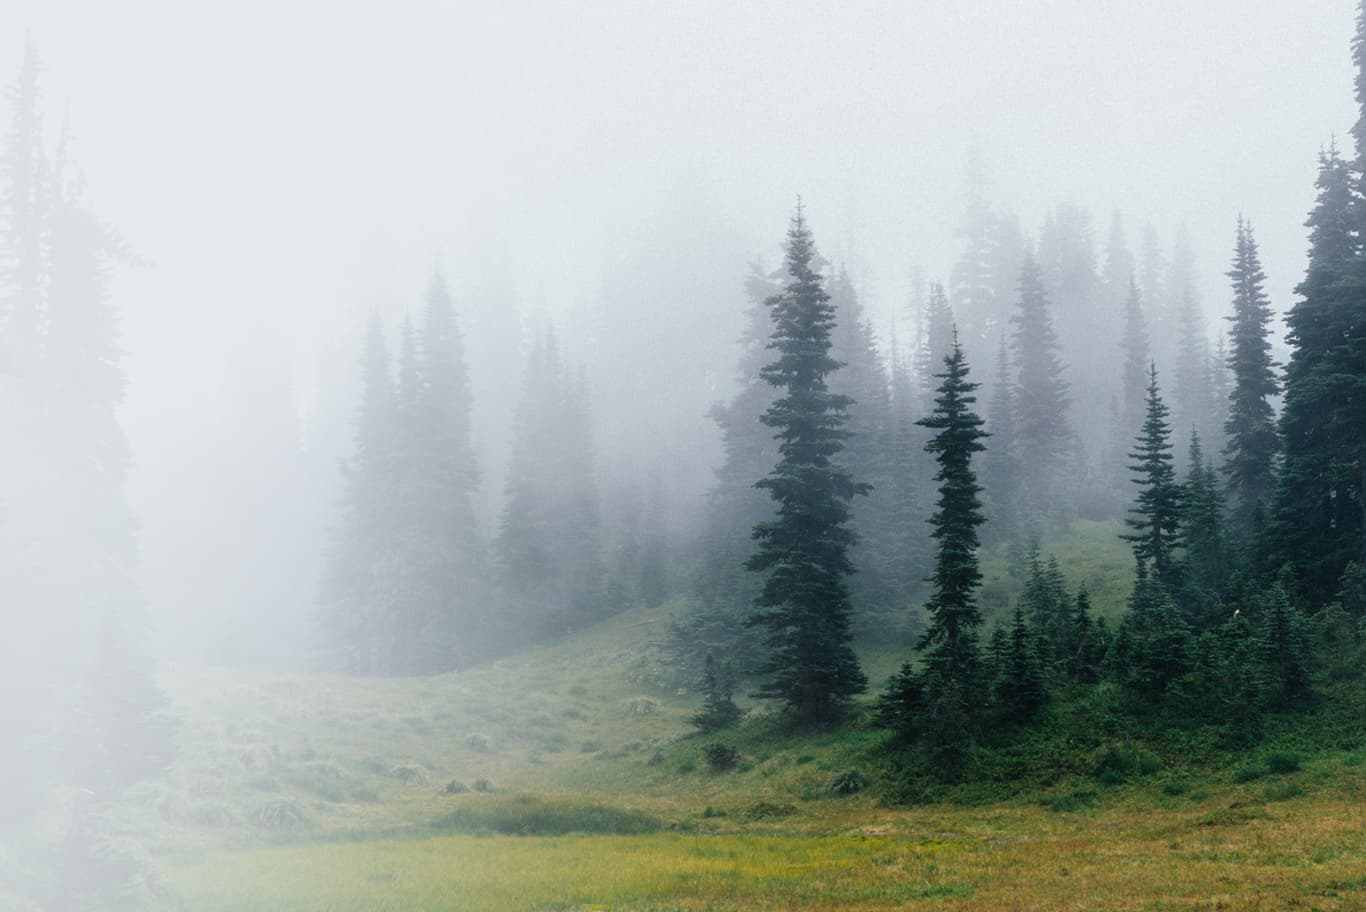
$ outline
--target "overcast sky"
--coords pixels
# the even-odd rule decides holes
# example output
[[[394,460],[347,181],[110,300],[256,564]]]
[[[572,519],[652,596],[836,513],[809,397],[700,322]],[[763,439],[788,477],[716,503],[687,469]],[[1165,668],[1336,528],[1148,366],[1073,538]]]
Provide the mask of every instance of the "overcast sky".
[[[906,300],[912,265],[945,280],[958,247],[953,232],[963,209],[965,155],[975,141],[993,177],[992,200],[1016,211],[1032,234],[1051,205],[1068,200],[1092,208],[1101,244],[1113,209],[1125,213],[1131,245],[1150,220],[1167,248],[1184,221],[1200,258],[1211,321],[1226,307],[1223,279],[1239,211],[1254,221],[1278,310],[1301,275],[1318,149],[1335,133],[1345,140],[1354,118],[1350,62],[1353,0],[1141,0],[822,2],[652,2],[346,3],[6,0],[0,74],[7,84],[18,70],[26,28],[42,50],[48,127],[54,132],[67,109],[97,208],[151,265],[117,278],[132,383],[126,415],[138,465],[153,465],[170,417],[211,409],[239,355],[267,342],[307,365],[311,349],[373,309],[393,311],[414,304],[436,260],[459,282],[473,258],[498,260],[529,298],[563,315],[600,285],[606,245],[651,242],[651,225],[683,202],[745,245],[743,256],[775,256],[795,194],[804,195],[820,249],[848,262],[874,313],[888,314]]]

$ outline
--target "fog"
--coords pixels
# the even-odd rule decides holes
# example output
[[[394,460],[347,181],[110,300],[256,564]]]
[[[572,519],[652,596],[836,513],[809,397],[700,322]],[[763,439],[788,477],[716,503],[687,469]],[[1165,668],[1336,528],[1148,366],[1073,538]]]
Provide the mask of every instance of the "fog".
[[[590,391],[597,478],[608,532],[632,503],[662,497],[670,533],[687,537],[722,455],[709,407],[733,394],[748,262],[777,263],[787,219],[799,193],[824,256],[847,268],[881,344],[913,338],[915,283],[948,279],[960,249],[969,160],[981,162],[992,209],[1014,213],[1031,239],[1054,207],[1071,202],[1089,209],[1098,256],[1113,212],[1121,213],[1131,249],[1151,224],[1166,252],[1184,228],[1195,254],[1204,319],[1213,335],[1229,298],[1223,278],[1239,213],[1256,225],[1274,306],[1283,311],[1302,272],[1317,152],[1352,121],[1348,0],[1264,4],[1200,3],[785,3],[405,4],[383,15],[364,6],[244,3],[214,10],[172,3],[19,2],[6,5],[0,75],[19,72],[26,33],[41,51],[44,126],[50,142],[69,116],[72,156],[86,174],[95,211],[119,230],[138,262],[118,269],[111,286],[128,386],[121,413],[132,453],[128,495],[139,522],[138,584],[160,655],[178,660],[307,666],[323,557],[343,491],[339,463],[350,454],[364,322],[372,312],[385,318],[391,354],[405,314],[419,319],[426,282],[438,267],[450,283],[473,382],[473,439],[482,483],[474,496],[483,537],[497,534],[523,357],[550,323]]]

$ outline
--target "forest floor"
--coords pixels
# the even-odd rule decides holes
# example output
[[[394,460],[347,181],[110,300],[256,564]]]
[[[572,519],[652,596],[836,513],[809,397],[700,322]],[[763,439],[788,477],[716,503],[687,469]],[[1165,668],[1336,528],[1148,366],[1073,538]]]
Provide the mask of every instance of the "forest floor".
[[[890,775],[881,732],[860,725],[834,732],[792,733],[758,710],[734,732],[700,737],[687,724],[700,699],[670,683],[658,647],[676,605],[632,612],[562,642],[463,672],[419,679],[372,679],[182,667],[167,669],[165,682],[183,722],[180,757],[168,781],[136,789],[123,823],[153,852],[167,907],[210,912],[286,910],[469,910],[1034,909],[1366,909],[1366,746],[1349,742],[1300,752],[1292,770],[1252,763],[1223,771],[1168,750],[1152,768],[1121,781],[1101,782],[1076,763],[1018,785],[1003,781],[957,791],[949,801],[906,806],[883,802],[876,787],[846,797],[827,788],[839,773],[857,769],[876,785]],[[1118,612],[1124,565],[1100,529],[1081,529],[1062,564],[1098,568],[1089,584],[1102,612]],[[885,649],[864,656],[875,690],[905,656]],[[735,769],[712,771],[704,748],[721,740],[739,750]],[[988,588],[1005,571],[988,563]]]

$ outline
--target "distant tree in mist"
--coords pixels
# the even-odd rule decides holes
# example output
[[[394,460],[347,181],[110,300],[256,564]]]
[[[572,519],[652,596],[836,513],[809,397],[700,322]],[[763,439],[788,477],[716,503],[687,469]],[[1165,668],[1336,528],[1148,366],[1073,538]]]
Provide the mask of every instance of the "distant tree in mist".
[[[925,330],[921,347],[915,352],[914,369],[915,379],[923,395],[928,398],[936,386],[935,375],[952,349],[954,336],[955,316],[942,284],[931,283],[926,301]]]
[[[774,500],[753,484],[769,470],[777,459],[778,445],[770,429],[760,421],[776,397],[775,388],[760,375],[769,357],[767,347],[772,327],[767,300],[781,291],[780,273],[771,273],[758,263],[752,263],[744,283],[746,318],[736,370],[737,389],[728,401],[714,403],[709,414],[719,430],[723,455],[706,500],[692,589],[700,602],[696,609],[673,619],[667,647],[686,680],[696,680],[708,651],[732,659],[739,674],[752,673],[761,647],[760,634],[745,623],[762,582],[744,568],[753,550],[751,534],[755,524],[774,517]]]
[[[503,638],[522,643],[583,627],[605,616],[610,607],[606,597],[599,508],[594,472],[591,418],[586,380],[563,356],[555,332],[548,330],[538,338],[526,360],[521,398],[514,419],[512,461],[508,470],[505,505],[498,535],[493,546],[504,607],[501,622]]]
[[[1274,492],[1276,461],[1281,448],[1272,401],[1279,392],[1276,363],[1272,358],[1269,336],[1273,315],[1264,287],[1265,278],[1252,228],[1239,217],[1233,263],[1228,275],[1233,287],[1233,309],[1229,319],[1232,348],[1227,361],[1234,378],[1224,429],[1227,441],[1222,469],[1231,510],[1230,527],[1245,536],[1265,522],[1258,518],[1268,507]]]
[[[1019,511],[1021,470],[1016,429],[1016,396],[1009,349],[1004,331],[1000,339],[996,360],[996,379],[988,406],[986,427],[993,441],[983,458],[982,481],[986,500],[989,505],[984,537],[991,543],[1016,541],[1021,531]]]
[[[6,871],[23,869],[35,886],[33,897],[52,907],[81,907],[81,893],[37,848],[38,819],[58,820],[63,811],[57,792],[79,794],[94,815],[106,811],[132,784],[162,775],[174,758],[176,724],[147,652],[147,619],[133,578],[136,559],[135,524],[125,491],[131,457],[119,418],[125,392],[117,310],[109,298],[115,268],[132,260],[116,232],[90,206],[83,174],[67,153],[70,130],[64,126],[54,155],[45,150],[37,49],[29,41],[18,79],[5,95],[13,113],[0,155],[0,429],[5,433],[0,461],[0,598],[6,622],[0,642],[0,702],[5,710],[6,746],[0,753],[0,841]],[[71,851],[91,860],[85,848],[108,847],[120,834],[93,815],[88,838]]]
[[[852,697],[866,688],[866,679],[849,644],[851,608],[845,578],[854,570],[847,553],[857,539],[848,526],[851,499],[869,490],[837,462],[847,436],[844,426],[850,398],[830,392],[826,378],[841,366],[830,354],[835,312],[815,264],[815,245],[799,204],[788,231],[785,263],[787,280],[782,291],[768,299],[773,328],[769,346],[775,356],[760,372],[779,394],[760,420],[779,438],[779,461],[757,485],[771,495],[777,507],[777,517],[754,525],[757,550],[746,566],[766,576],[751,623],[764,630],[770,654],[760,670],[766,677],[758,695],[782,702],[800,723],[818,723],[840,718]]]
[[[1025,523],[1036,525],[1059,516],[1058,485],[1066,459],[1072,448],[1073,432],[1069,419],[1070,395],[1058,339],[1039,267],[1032,258],[1027,258],[1020,274],[1018,306],[1012,319],[1011,348],[1018,373],[1015,394],[1015,431]]]

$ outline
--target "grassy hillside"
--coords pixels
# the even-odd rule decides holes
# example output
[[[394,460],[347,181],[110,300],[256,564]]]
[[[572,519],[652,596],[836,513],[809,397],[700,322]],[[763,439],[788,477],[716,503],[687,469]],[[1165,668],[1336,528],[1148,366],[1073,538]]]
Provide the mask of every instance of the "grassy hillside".
[[[184,667],[168,669],[166,682],[183,722],[181,758],[168,782],[140,788],[124,822],[158,856],[165,904],[200,910],[336,909],[722,909],[1063,908],[1284,908],[1293,898],[1305,908],[1342,909],[1366,906],[1361,720],[1289,719],[1270,727],[1266,744],[1244,755],[1190,738],[1144,741],[1143,732],[1077,724],[1077,713],[1102,715],[1104,696],[1054,709],[1054,716],[1011,750],[988,757],[978,781],[938,790],[898,780],[881,732],[858,722],[839,731],[796,734],[757,707],[737,730],[708,738],[693,734],[687,720],[700,700],[668,685],[655,648],[676,605],[632,612],[562,642],[461,673],[418,679],[366,679]],[[1081,570],[1103,611],[1117,611],[1128,583],[1111,527],[1080,527],[1054,547],[1064,564]],[[887,649],[866,656],[875,685],[905,657]],[[713,771],[705,748],[720,741],[738,751],[734,769]],[[1003,558],[988,562],[988,587],[1009,596]],[[842,776],[868,786],[850,796],[830,787]]]

